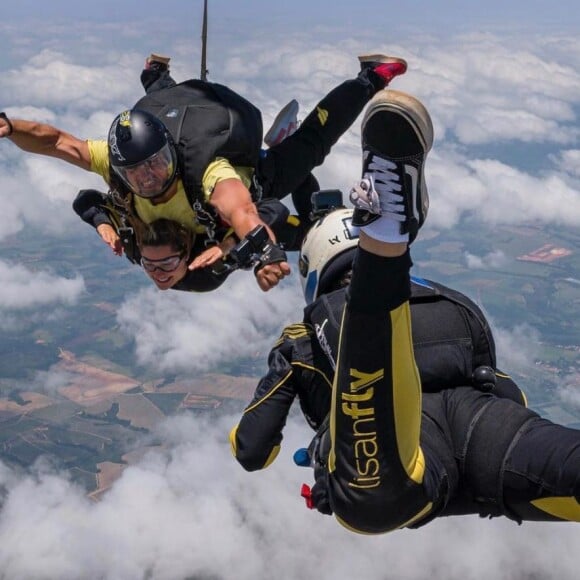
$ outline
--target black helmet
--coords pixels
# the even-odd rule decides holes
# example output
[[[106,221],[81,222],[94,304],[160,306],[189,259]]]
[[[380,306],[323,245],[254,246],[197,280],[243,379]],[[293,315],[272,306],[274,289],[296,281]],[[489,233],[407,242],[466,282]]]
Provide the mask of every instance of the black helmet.
[[[110,165],[113,171],[134,194],[147,198],[153,198],[163,194],[173,182],[177,171],[177,157],[175,147],[171,136],[164,124],[155,116],[143,110],[134,109],[125,111],[116,117],[111,126],[108,139]]]

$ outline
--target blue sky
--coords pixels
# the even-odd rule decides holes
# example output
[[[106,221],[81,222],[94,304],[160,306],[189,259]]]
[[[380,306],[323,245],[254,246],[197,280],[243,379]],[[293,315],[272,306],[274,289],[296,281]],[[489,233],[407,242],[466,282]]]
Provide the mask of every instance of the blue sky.
[[[573,26],[579,22],[577,3],[572,0],[562,0],[554,4],[539,0],[505,2],[500,0],[490,0],[484,3],[476,0],[410,0],[404,4],[377,0],[365,0],[356,3],[334,2],[328,0],[281,2],[272,2],[268,0],[251,0],[241,3],[234,0],[209,0],[210,14],[215,23],[218,18],[227,22],[244,24],[253,21],[259,23],[285,22],[293,28],[309,22],[340,24],[380,20],[386,28],[389,22],[402,27],[439,25],[458,26],[496,26],[517,27],[521,25],[534,25],[543,29],[553,26]],[[190,21],[201,13],[202,0],[167,0],[161,3],[150,0],[106,0],[96,3],[80,3],[73,0],[54,0],[42,4],[34,0],[7,0],[4,4],[4,18],[26,20],[31,18],[73,21],[86,18],[92,21],[109,21],[113,18],[132,20],[142,19],[144,15],[167,16],[179,15],[182,21]]]
[[[547,226],[580,227],[580,11],[574,2],[377,2],[284,2],[210,0],[209,79],[231,85],[260,106],[266,125],[291,97],[300,100],[302,118],[328,90],[357,71],[356,54],[369,51],[387,51],[407,58],[410,70],[392,86],[418,96],[431,112],[437,138],[426,165],[432,205],[424,233],[443,231],[475,216],[488,225],[533,223]],[[79,578],[90,568],[100,578],[141,578],[153,569],[155,578],[182,578],[187,567],[206,560],[225,576],[235,568],[241,578],[268,578],[270,569],[286,571],[289,578],[306,577],[315,569],[319,578],[364,577],[368,580],[383,578],[384,566],[409,578],[425,578],[425,569],[457,577],[510,578],[510,569],[523,563],[540,568],[559,562],[563,579],[577,569],[578,526],[517,526],[510,522],[459,521],[439,523],[419,532],[402,532],[380,539],[353,537],[330,520],[296,509],[296,474],[287,457],[265,474],[253,477],[239,472],[225,452],[226,421],[210,434],[195,423],[174,421],[160,435],[169,447],[165,459],[149,459],[129,470],[106,500],[95,508],[58,475],[42,472],[35,478],[20,478],[0,467],[0,483],[10,490],[7,507],[0,512],[0,568],[19,578]],[[0,23],[0,106],[12,116],[46,121],[84,138],[104,136],[113,117],[143,94],[137,77],[146,55],[153,51],[171,54],[173,71],[178,81],[199,74],[201,2],[105,0],[101,2],[10,0],[3,2]],[[118,311],[118,322],[135,340],[134,359],[159,371],[200,372],[200,362],[211,356],[215,362],[271,343],[273,331],[265,322],[295,319],[303,305],[295,276],[284,290],[284,300],[259,294],[250,276],[238,279],[226,291],[203,297],[158,292],[144,283],[140,293],[129,295]],[[25,310],[42,314],[57,304],[75,300],[83,291],[81,265],[65,264],[59,271],[3,260],[2,243],[25,231],[38,236],[89,235],[69,206],[79,188],[103,185],[98,178],[51,159],[26,155],[9,143],[0,141],[0,331],[4,331]],[[347,189],[360,173],[359,125],[355,123],[316,172],[323,186]],[[191,340],[191,330],[203,325],[207,313],[224,312],[227,324],[213,326],[205,341]],[[525,354],[526,340],[516,331],[503,356]],[[255,337],[242,346],[231,338],[251,324]],[[232,303],[253,302],[253,312],[232,312]],[[284,536],[296,550],[279,550],[276,538]],[[241,517],[237,506],[252,502],[253,509]],[[305,440],[291,433],[289,449]],[[473,262],[485,263],[485,256],[473,256]]]

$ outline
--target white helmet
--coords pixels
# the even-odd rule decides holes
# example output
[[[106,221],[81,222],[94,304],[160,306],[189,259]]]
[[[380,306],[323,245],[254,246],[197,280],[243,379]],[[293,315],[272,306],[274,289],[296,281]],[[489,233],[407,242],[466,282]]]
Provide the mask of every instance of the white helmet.
[[[332,284],[351,268],[354,255],[354,250],[358,244],[359,228],[352,226],[352,219],[353,209],[336,209],[322,217],[312,225],[302,243],[299,259],[299,273],[305,299],[307,304],[312,303],[319,295],[328,291]]]

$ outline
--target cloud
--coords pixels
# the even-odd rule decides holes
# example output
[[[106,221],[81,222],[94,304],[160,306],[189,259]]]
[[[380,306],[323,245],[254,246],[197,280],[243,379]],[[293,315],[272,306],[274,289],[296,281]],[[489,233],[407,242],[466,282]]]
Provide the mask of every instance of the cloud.
[[[206,370],[233,359],[252,357],[259,353],[265,357],[272,344],[272,336],[276,336],[287,322],[300,318],[303,300],[295,271],[290,281],[265,294],[259,289],[251,272],[235,272],[218,291],[205,294],[196,294],[181,292],[160,292],[153,288],[148,288],[127,299],[120,308],[117,317],[121,330],[134,339],[138,363],[161,371],[176,372]]]
[[[45,49],[32,56],[19,67],[5,73],[2,91],[7,102],[23,102],[29,105],[61,109],[73,109],[80,112],[106,106],[113,102],[123,102],[130,103],[135,100],[135,93],[139,85],[139,69],[136,65],[134,54],[120,55],[117,61],[95,63],[91,66],[74,63],[75,55],[49,49]],[[133,83],[127,81],[126,69],[134,65]]]
[[[489,253],[483,256],[477,256],[469,252],[465,252],[464,255],[468,269],[494,269],[506,266],[510,259],[500,249]]]
[[[3,310],[16,310],[34,308],[54,303],[74,304],[85,289],[83,277],[66,278],[43,271],[34,271],[21,266],[4,261],[0,261],[0,305]]]
[[[86,500],[84,493],[48,466],[40,464],[33,473],[21,474],[0,465],[0,482],[4,490],[0,518],[0,569],[7,578],[181,579],[190,576],[253,578],[382,579],[387,575],[409,578],[480,578],[547,577],[576,578],[579,528],[577,524],[523,524],[470,517],[436,521],[423,529],[370,538],[351,534],[332,520],[306,510],[297,494],[301,481],[311,481],[311,472],[293,467],[288,453],[308,442],[309,435],[292,420],[281,458],[264,473],[246,474],[230,458],[225,435],[237,418],[227,416],[214,423],[180,416],[168,422],[159,436],[167,448],[129,468],[99,504]],[[438,36],[416,33],[393,39],[388,49],[409,59],[409,72],[392,86],[416,94],[431,110],[437,139],[426,166],[432,202],[427,227],[450,228],[467,215],[493,223],[539,222],[578,225],[578,103],[580,99],[580,43],[576,35],[516,34],[511,29],[504,37],[485,34]],[[83,138],[104,136],[114,114],[141,95],[138,76],[143,57],[151,50],[151,30],[127,21],[116,26],[15,27],[17,63],[4,70],[0,99],[10,116],[44,120]],[[127,298],[119,312],[119,324],[134,340],[139,363],[167,371],[197,371],[268,350],[285,321],[298,319],[302,303],[296,280],[268,294],[260,293],[250,273],[239,273],[215,294],[160,293],[152,288]],[[356,53],[385,49],[383,27],[343,31],[338,42],[334,31],[290,30],[278,38],[258,34],[250,20],[245,37],[233,36],[239,27],[224,19],[225,32],[211,58],[209,79],[230,84],[263,107],[265,126],[291,97],[300,100],[302,119],[326,91],[357,72]],[[76,220],[69,203],[80,187],[101,186],[100,179],[54,160],[26,155],[7,142],[0,142],[0,240],[25,228],[55,236]],[[82,278],[67,279],[0,261],[0,284],[12,311],[74,300],[82,293]],[[323,187],[348,187],[360,174],[360,129],[357,121],[317,172]],[[538,336],[529,326],[495,330],[501,367],[510,370],[533,363]],[[154,39],[176,56],[171,66],[180,80],[191,74],[194,53],[188,40],[156,30]],[[500,144],[523,159],[524,163],[482,149]],[[49,390],[65,379],[49,373],[37,377]],[[531,146],[542,147],[542,167],[527,158]],[[494,255],[471,256],[490,266]],[[571,382],[563,397],[578,398]],[[65,42],[68,50],[54,48]]]
[[[491,224],[522,223],[555,224],[574,226],[580,224],[580,183],[571,173],[563,175],[561,166],[556,170],[545,171],[540,175],[534,175],[494,159],[469,159],[452,148],[448,149],[444,146],[431,154],[427,162],[427,178],[431,199],[428,227],[432,226],[447,229],[455,225],[463,218],[468,217]]]
[[[579,410],[580,410],[580,374],[576,372],[565,376],[560,382],[560,385],[557,390],[557,394],[564,406],[567,407],[572,406]]]
[[[485,520],[474,517],[441,519],[417,531],[405,530],[374,537],[357,535],[346,530],[331,518],[306,509],[299,493],[301,482],[311,482],[311,471],[291,465],[290,454],[309,437],[302,421],[290,420],[282,454],[268,470],[246,474],[230,457],[225,434],[237,418],[228,416],[211,421],[189,417],[174,418],[161,427],[158,435],[166,450],[148,454],[138,464],[128,467],[102,500],[94,504],[49,465],[40,463],[33,474],[23,475],[0,465],[0,482],[5,492],[0,517],[0,567],[5,578],[110,580],[151,578],[157,580],[179,580],[190,577],[233,578],[248,580],[311,578],[326,580],[362,577],[368,580],[383,580],[386,575],[418,580],[427,577],[455,579],[495,578],[505,580],[518,576],[574,578],[577,570],[574,548],[580,540],[579,526],[556,523],[530,523],[519,526],[508,520]]]
[[[58,395],[59,389],[63,387],[68,386],[74,383],[75,379],[78,380],[78,376],[71,372],[59,369],[55,364],[48,371],[35,371],[32,385],[26,384],[22,385],[23,388],[36,392],[44,392],[53,396]],[[90,388],[97,389],[102,388],[103,382],[90,376],[82,376],[83,388]]]
[[[447,37],[441,44],[433,44],[433,39],[428,37],[419,41],[414,50],[414,60],[419,74],[408,77],[416,88],[416,94],[424,95],[437,119],[437,136],[451,131],[462,144],[493,143],[506,140],[525,142],[533,141],[563,143],[578,139],[578,128],[572,122],[575,118],[574,104],[580,97],[580,77],[578,73],[578,39],[546,35],[538,42],[538,36],[514,34],[509,36],[475,33]],[[557,50],[557,42],[567,42],[570,52]]]
[[[498,367],[504,370],[509,370],[510,374],[518,372],[524,369],[528,369],[535,363],[540,351],[540,333],[534,328],[527,324],[517,325],[511,329],[502,328],[497,326],[495,321],[491,321],[498,357]]]
[[[570,174],[576,178],[580,177],[580,149],[574,149],[572,150],[563,150],[553,157],[556,166],[564,172]]]
[[[580,54],[578,38],[561,34],[538,36],[470,33],[437,38],[416,33],[413,37],[394,38],[388,50],[409,59],[409,73],[393,82],[393,88],[415,93],[430,109],[437,137],[426,168],[432,203],[428,227],[450,228],[469,214],[491,223],[518,223],[529,221],[550,224],[578,225],[580,218],[580,183],[574,155],[580,134],[576,121],[580,91]],[[139,50],[144,40],[133,28],[116,27],[115,40],[132,38],[131,50],[86,43],[85,51],[57,51],[53,45],[44,46],[4,74],[0,97],[10,115],[47,121],[81,138],[103,137],[114,115],[143,95],[138,77],[143,58]],[[293,31],[273,45],[267,37],[242,38],[212,54],[212,80],[229,84],[262,108],[266,128],[280,108],[292,97],[300,101],[302,120],[326,92],[358,71],[355,55],[383,48],[384,40],[370,31],[363,40],[353,35],[342,37],[340,45],[329,41],[331,34],[327,29],[314,39],[303,31]],[[14,194],[1,200],[0,238],[16,233],[27,224],[56,233],[59,215],[69,223],[76,219],[71,210],[61,211],[82,187],[104,187],[101,179],[54,160],[25,155],[6,143],[0,143],[0,164],[4,169],[0,186]],[[323,166],[315,170],[323,188],[348,188],[360,175],[360,128],[358,119],[337,144]],[[181,81],[190,69],[187,52],[192,45],[179,36],[174,42],[174,75]],[[530,147],[543,147],[542,164],[526,163]],[[503,159],[480,149],[500,145],[510,154]],[[103,90],[103,79],[107,79],[107,90]],[[98,38],[98,27],[91,33]]]

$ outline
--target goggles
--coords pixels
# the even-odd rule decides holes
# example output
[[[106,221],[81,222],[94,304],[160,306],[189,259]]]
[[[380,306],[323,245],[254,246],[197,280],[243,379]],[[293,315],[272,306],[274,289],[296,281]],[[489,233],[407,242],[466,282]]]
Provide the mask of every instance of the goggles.
[[[132,165],[120,166],[113,166],[113,169],[131,191],[138,196],[151,199],[162,195],[167,189],[174,179],[176,172],[176,159],[170,144],[166,144],[158,151],[145,160]]]
[[[185,255],[183,254],[177,254],[158,260],[150,260],[141,256],[141,267],[148,272],[153,272],[157,270],[168,273],[175,271],[179,266]]]

